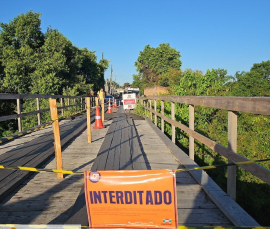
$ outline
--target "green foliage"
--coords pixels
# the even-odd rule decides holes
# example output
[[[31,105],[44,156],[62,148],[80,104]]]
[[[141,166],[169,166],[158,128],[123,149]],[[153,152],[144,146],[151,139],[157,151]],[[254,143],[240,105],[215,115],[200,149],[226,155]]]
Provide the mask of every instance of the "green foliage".
[[[183,96],[265,96],[269,96],[270,78],[270,61],[266,61],[253,65],[249,72],[236,72],[234,77],[227,75],[227,71],[223,69],[215,69],[209,70],[204,74],[200,71],[188,69],[181,73],[174,74],[177,76],[175,81],[168,83],[171,78],[161,77],[160,82],[165,85],[166,83],[171,89],[171,94]],[[251,160],[270,158],[270,117],[265,115],[258,115],[241,112],[238,113],[237,153]],[[237,202],[252,216],[262,225],[270,225],[269,218],[264,216],[270,214],[270,187],[259,179],[239,167],[237,170]],[[228,117],[228,112],[225,110],[195,106],[195,131],[226,147],[228,146]],[[200,166],[227,163],[227,159],[195,140],[195,160]],[[227,186],[227,167],[211,170],[206,171],[226,193]],[[187,104],[175,104],[175,119],[188,127],[189,115],[189,109]],[[189,136],[184,132],[176,128],[176,144],[188,154],[189,148]],[[171,103],[164,101],[164,113],[167,117],[171,117]],[[143,84],[143,79],[142,74],[134,75],[133,84],[139,85]],[[171,138],[171,125],[165,122],[165,133]],[[260,164],[270,170],[270,162],[265,162]],[[144,110],[139,107],[139,114],[144,114]],[[157,109],[160,113],[160,102],[157,102]],[[158,119],[158,125],[160,128],[160,119]]]
[[[42,33],[40,28],[41,22],[40,18],[41,14],[30,11],[28,13],[19,15],[7,24],[0,23],[0,93],[39,94],[50,94],[59,95],[65,93],[69,93],[73,95],[86,95],[92,90],[98,91],[100,87],[104,87],[104,73],[109,65],[109,60],[103,59],[98,62],[95,53],[90,51],[86,48],[79,48],[73,45],[71,41],[56,29],[48,28],[46,34]],[[5,135],[8,133],[16,132],[15,121],[0,122],[0,135]],[[36,105],[34,100],[22,100],[22,106],[23,112],[28,112],[36,110]],[[37,123],[36,116],[31,117],[24,117],[22,120],[23,129],[31,127]],[[1,114],[10,115],[15,106],[14,102],[10,103],[5,101],[3,106],[2,104],[0,109],[4,109],[10,113],[1,113]],[[48,102],[42,101],[41,108],[48,108]],[[42,120],[47,121],[49,116],[48,114],[42,114]]]
[[[160,80],[161,77],[166,76],[171,69],[180,70],[182,63],[180,60],[180,52],[172,48],[171,48],[169,44],[164,43],[155,48],[149,46],[151,45],[146,45],[143,51],[140,51],[140,54],[135,64],[136,67],[142,82],[143,87],[148,84],[152,85]],[[132,76],[137,80],[138,80],[138,76]]]

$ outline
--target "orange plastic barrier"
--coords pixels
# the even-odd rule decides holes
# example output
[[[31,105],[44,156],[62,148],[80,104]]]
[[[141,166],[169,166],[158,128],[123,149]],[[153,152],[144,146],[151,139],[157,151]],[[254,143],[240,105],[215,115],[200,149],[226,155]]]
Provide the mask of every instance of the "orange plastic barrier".
[[[85,183],[85,192],[89,223],[89,227],[99,227],[144,228],[177,228],[178,224],[177,213],[175,174],[172,170],[128,170],[124,171],[85,171],[84,175]]]

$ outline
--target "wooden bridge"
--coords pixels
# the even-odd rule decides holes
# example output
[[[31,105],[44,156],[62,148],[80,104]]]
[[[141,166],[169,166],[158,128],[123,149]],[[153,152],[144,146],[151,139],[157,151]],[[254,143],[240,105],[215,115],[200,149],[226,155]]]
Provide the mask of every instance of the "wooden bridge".
[[[237,117],[234,111],[241,111],[260,114],[270,114],[270,98],[231,98],[205,97],[154,96],[140,98],[145,111],[150,111],[150,119],[125,112],[121,106],[113,110],[113,114],[105,114],[104,121],[105,129],[92,129],[92,143],[87,142],[87,115],[83,112],[60,121],[60,128],[63,168],[67,170],[79,171],[90,170],[134,170],[192,168],[198,166],[194,161],[194,139],[197,139],[232,162],[248,160],[236,153]],[[58,179],[54,173],[38,173],[16,170],[0,170],[0,224],[80,224],[84,226],[88,225],[85,202],[82,176],[65,175],[63,179]],[[234,201],[235,195],[235,166],[231,168],[228,177],[228,194],[224,193],[218,185],[203,171],[193,171],[177,173],[177,201],[179,225],[192,226],[260,226],[257,222],[250,216]],[[14,135],[11,141],[4,141],[0,146],[0,164],[7,166],[22,166],[55,169],[55,164],[52,126],[50,125],[28,134],[20,129],[21,133]],[[194,131],[194,105],[213,107],[228,110],[229,127],[228,132],[229,147],[227,148],[201,135]],[[18,111],[16,115],[0,117],[0,121],[16,118],[21,129],[21,118],[28,115],[39,115],[49,110],[47,109],[40,110],[38,105],[36,111],[32,111],[27,114],[20,111],[20,100],[25,98],[24,95],[0,95],[0,99],[17,99]],[[189,128],[175,121],[174,103],[189,103],[190,115]],[[77,110],[83,110],[86,106],[82,97],[56,97],[59,101],[59,111],[64,117],[64,109],[74,106]],[[190,135],[190,152],[189,156],[175,145],[175,127],[180,128]],[[250,172],[270,185],[270,171],[256,164],[242,166],[245,170]],[[164,101],[172,101],[171,119],[164,115]],[[164,120],[172,125],[172,141],[164,133]],[[55,96],[25,95],[27,98],[36,99],[38,104],[38,98],[46,99]],[[161,113],[157,113],[157,101],[161,101]],[[94,109],[92,109],[90,121],[94,122]],[[161,130],[156,126],[160,116]],[[74,99],[74,104],[70,105],[68,99]],[[63,104],[65,98],[68,104]]]

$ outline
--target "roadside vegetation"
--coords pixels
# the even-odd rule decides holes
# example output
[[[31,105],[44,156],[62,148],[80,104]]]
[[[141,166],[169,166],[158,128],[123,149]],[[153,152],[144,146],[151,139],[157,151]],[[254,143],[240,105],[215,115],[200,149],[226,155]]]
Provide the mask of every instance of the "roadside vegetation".
[[[72,96],[79,95],[89,95],[91,90],[97,91],[104,86],[104,71],[109,67],[109,61],[105,59],[101,59],[98,63],[95,52],[91,51],[86,48],[78,48],[66,37],[61,32],[49,26],[44,34],[41,30],[41,14],[30,11],[25,14],[21,14],[8,23],[0,23],[0,93],[31,94],[60,95],[68,95]],[[7,136],[17,131],[17,126],[16,119],[12,121],[0,122],[0,136]],[[15,101],[9,101],[5,100],[0,102],[0,110],[1,116],[10,115],[15,113],[16,105]],[[35,99],[26,99],[22,101],[22,112],[27,112],[36,110],[36,106]],[[37,124],[37,116],[27,117],[22,119],[22,128],[25,129],[32,127]],[[48,108],[48,100],[41,99],[40,104],[40,109]],[[50,118],[49,111],[41,115],[42,122],[47,122]]]
[[[234,76],[228,75],[226,69],[215,69],[207,70],[204,74],[202,71],[189,69],[181,70],[180,52],[170,47],[169,44],[160,44],[156,49],[147,45],[141,52],[135,64],[138,74],[133,75],[133,81],[132,86],[136,86],[140,88],[142,94],[145,87],[156,85],[169,87],[169,94],[181,96],[241,96],[245,97],[262,96],[268,97],[270,92],[270,60],[265,61],[253,64],[249,72],[236,72]],[[238,130],[237,153],[251,160],[270,158],[270,117],[266,115],[256,115],[242,112],[238,112]],[[262,225],[270,225],[270,219],[265,215],[270,215],[270,186],[260,180],[242,169],[238,167],[237,174],[237,202]],[[218,109],[195,106],[195,131],[200,133],[226,147],[228,146],[227,133],[227,111]],[[226,159],[195,140],[195,160],[200,166],[227,163]],[[206,171],[219,185],[226,193],[227,168],[220,168]],[[188,105],[182,104],[176,104],[175,112],[176,120],[188,126],[188,121],[189,114]],[[177,144],[182,150],[188,154],[188,149],[189,139],[187,134],[176,128]],[[165,101],[164,106],[164,112],[166,116],[170,117],[171,113],[171,103]],[[165,132],[170,138],[171,134],[171,125],[165,122]],[[144,115],[144,111],[140,104],[135,111],[139,114]],[[265,162],[260,164],[270,170],[270,162]],[[159,113],[161,107],[160,102],[156,105]],[[150,118],[150,112],[146,113]],[[158,121],[160,127],[160,118]]]

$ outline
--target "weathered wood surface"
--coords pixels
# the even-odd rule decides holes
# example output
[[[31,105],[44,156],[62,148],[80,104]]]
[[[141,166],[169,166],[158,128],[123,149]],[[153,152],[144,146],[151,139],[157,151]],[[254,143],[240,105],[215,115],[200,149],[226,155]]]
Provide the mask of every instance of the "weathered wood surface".
[[[176,173],[178,214],[179,225],[192,226],[215,226],[213,225],[229,226],[233,224],[228,219],[208,197],[197,182],[191,175],[189,172],[184,172],[180,173]],[[142,146],[148,160],[152,169],[172,169],[183,168],[179,161],[171,152],[167,146],[155,132],[146,122],[147,121],[136,120],[135,123]],[[161,135],[165,135],[159,130]]]
[[[153,110],[150,111],[154,113],[154,114],[162,118],[167,122],[179,128],[184,131],[190,136],[191,136],[210,148],[211,149],[225,157],[229,160],[233,162],[239,162],[248,161],[248,159],[240,155],[235,153],[231,150],[206,137],[199,133],[189,128],[183,124],[169,118]],[[265,168],[262,166],[258,164],[254,163],[246,165],[238,165],[255,176],[259,178],[268,184],[270,184],[270,170]],[[150,109],[146,107],[145,107],[145,109]]]
[[[85,96],[72,96],[56,95],[49,95],[33,94],[14,94],[4,93],[0,93],[0,100],[4,100],[17,99],[40,98],[71,98],[78,98],[87,97]]]
[[[259,226],[259,224],[250,216],[232,199],[225,193],[221,189],[204,171],[200,170],[201,171],[192,171],[189,173],[177,173],[177,192],[182,189],[183,185],[192,184],[196,183],[197,186],[207,194],[209,202],[211,199],[218,208],[215,212],[215,215],[212,211],[211,214],[213,214],[212,221],[220,218],[221,214],[226,216],[235,226]],[[198,165],[192,160],[166,136],[148,119],[146,119],[147,123],[151,126],[154,131],[159,137],[166,145],[173,155],[181,162],[184,167],[191,169],[198,166]],[[178,213],[182,211],[179,206],[185,206],[178,202],[178,209]],[[219,225],[210,220],[207,222],[213,225]],[[188,182],[186,175],[188,175],[193,181]],[[197,197],[193,199],[193,204],[197,202],[198,198]],[[196,212],[196,203],[193,208],[194,212]],[[207,218],[206,215],[202,215],[204,220]],[[220,221],[221,225],[223,225],[224,221]],[[205,224],[202,222],[198,219],[200,224],[201,223]],[[146,150],[147,157],[149,157]],[[138,128],[137,126],[138,132],[140,132]],[[144,132],[147,130],[143,130],[143,134]]]
[[[47,173],[33,173],[29,178],[22,183],[22,184],[0,203],[0,223],[13,224],[62,224],[67,220],[76,199],[81,189],[83,182],[83,176],[77,176],[65,175],[64,179],[60,180],[56,178],[55,174]],[[92,128],[92,142],[90,145],[87,140],[87,130],[74,140],[63,150],[63,163],[64,169],[79,171],[89,170],[93,164],[104,138],[107,128],[96,130]],[[52,159],[45,165],[41,168],[51,169],[55,168],[55,160]],[[104,122],[105,127],[109,125],[112,121]],[[26,136],[30,139],[30,135]]]
[[[68,146],[63,152],[63,159],[64,169],[79,170],[97,170],[98,168],[109,169],[174,169],[184,167],[180,164],[179,151],[172,155],[172,148],[168,146],[171,142],[168,138],[168,144],[166,145],[161,137],[143,120],[136,120],[134,121],[125,114],[118,118],[114,119],[109,128],[93,130],[93,142],[88,145],[86,131]],[[50,224],[78,223],[84,226],[88,226],[88,221],[86,213],[85,201],[82,177],[74,176],[65,176],[64,180],[58,180],[54,174],[44,173],[32,175],[31,179],[24,182],[17,190],[10,194],[0,206],[0,223]],[[229,220],[221,211],[217,206],[217,202],[214,203],[210,198],[218,200],[218,196],[222,194],[216,184],[210,183],[208,178],[201,174],[194,178],[198,171],[191,173],[187,172],[177,173],[177,194],[179,225],[192,226],[213,226],[217,225],[224,226],[238,225],[239,221],[243,220],[241,213],[239,219]],[[227,206],[223,206],[223,210],[232,211],[231,215],[239,215],[234,207]],[[181,161],[189,166],[194,166],[186,155]],[[55,161],[51,161],[44,168],[55,168]],[[230,201],[229,197],[225,194],[224,201]],[[122,154],[122,148],[128,154]],[[108,127],[108,123],[105,121],[104,125]],[[124,111],[119,108],[119,112]],[[202,186],[207,188],[203,190]]]
[[[0,165],[19,166],[36,167],[40,166],[43,162],[54,154],[53,140],[53,136],[52,127],[50,126],[39,131],[23,137],[7,143],[3,145],[0,145]],[[6,195],[19,185],[24,180],[30,175],[30,172],[24,171],[2,170],[0,172],[0,200],[6,197]],[[86,114],[77,116],[71,120],[63,120],[60,122],[61,144],[63,146],[75,136],[85,129],[86,125]],[[92,120],[94,117],[94,112],[92,115]]]
[[[134,124],[133,120],[125,114],[122,117],[114,118],[110,126],[106,135],[103,143],[100,149],[93,165],[90,171],[103,170],[131,170],[133,169],[138,170],[147,169],[146,161],[145,161],[143,153],[140,146],[136,130]],[[82,187],[77,199],[73,207],[69,218],[66,222],[66,224],[75,224],[88,225],[87,208],[86,210],[84,187]],[[122,108],[119,108],[118,112],[122,114],[124,112]]]
[[[174,96],[168,95],[166,96],[152,96],[142,97],[139,99],[146,100],[150,99],[153,100],[158,100],[175,102],[180,103],[186,103],[186,104],[202,106],[228,110],[233,111],[238,111],[251,113],[258,114],[270,115],[270,97],[226,97],[222,96],[218,97],[212,96]]]

